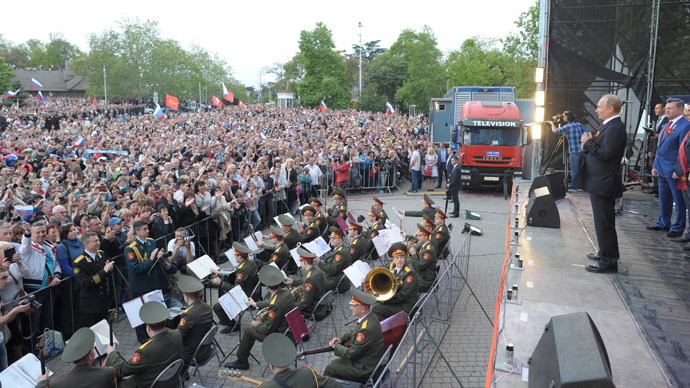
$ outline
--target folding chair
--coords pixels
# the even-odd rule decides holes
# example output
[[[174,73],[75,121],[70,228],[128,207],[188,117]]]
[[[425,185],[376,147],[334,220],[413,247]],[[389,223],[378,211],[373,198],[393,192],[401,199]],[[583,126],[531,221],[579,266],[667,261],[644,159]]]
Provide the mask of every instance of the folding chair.
[[[215,324],[205,335],[202,339],[195,350],[194,354],[190,362],[189,367],[194,366],[195,369],[193,373],[197,374],[201,385],[204,385],[204,382],[200,372],[199,374],[199,368],[208,364],[215,355],[219,363],[219,368],[222,364],[221,363],[220,357],[218,354],[218,347],[215,338],[218,328]],[[202,346],[211,346],[211,354],[204,360],[198,360],[197,357],[198,353]]]
[[[285,317],[288,327],[284,330],[283,334],[287,336],[290,331],[292,334],[293,340],[298,348],[302,345],[304,338],[309,337],[309,331],[299,308],[295,307],[285,315]],[[270,365],[267,365],[262,373],[262,377],[265,375]],[[296,366],[296,359],[295,364]]]
[[[336,298],[341,295],[346,295],[350,293],[350,289],[342,293],[338,291],[340,286],[342,282],[346,281],[350,281],[344,273],[343,275],[337,284],[334,290],[333,291],[334,295]],[[340,303],[340,308],[343,315],[343,318],[347,318],[347,316],[344,307],[344,303],[342,303],[341,305]],[[353,287],[353,285],[350,286]]]
[[[183,385],[180,376],[181,369],[183,365],[183,359],[177,359],[167,366],[156,378],[151,385],[150,388],[172,388],[183,387]]]
[[[369,378],[365,384],[365,387],[373,387],[375,383],[379,380],[379,376],[387,370],[385,368],[389,361],[389,359],[393,350],[393,344],[389,345],[384,353],[373,370]],[[382,376],[382,381],[385,381],[388,375]]]
[[[331,289],[330,291],[326,292],[317,303],[314,308],[311,315],[308,317],[307,322],[313,322],[313,325],[309,331],[313,333],[315,332],[317,327],[318,327],[318,323],[330,318],[333,325],[334,335],[337,338],[337,330],[334,317],[333,307],[333,303],[335,299],[335,295]],[[315,313],[320,306],[327,306],[328,312],[326,316],[320,319],[316,319]],[[320,346],[322,346],[322,342],[319,335],[317,338]]]

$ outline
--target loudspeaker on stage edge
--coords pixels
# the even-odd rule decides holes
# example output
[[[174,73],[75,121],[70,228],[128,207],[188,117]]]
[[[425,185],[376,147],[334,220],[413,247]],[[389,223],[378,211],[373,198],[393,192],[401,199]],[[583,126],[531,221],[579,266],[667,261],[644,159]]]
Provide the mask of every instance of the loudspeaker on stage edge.
[[[565,173],[559,172],[553,173],[535,177],[530,187],[529,192],[529,196],[536,188],[543,187],[548,187],[551,194],[554,200],[565,198],[567,191],[564,174]]]
[[[556,228],[560,228],[560,218],[557,206],[547,187],[537,187],[530,195],[529,201],[526,207],[527,221],[527,226],[536,226]]]
[[[529,388],[559,387],[564,388],[605,388],[614,387],[608,355],[600,334],[588,313],[581,312],[552,317],[528,362],[529,366]]]

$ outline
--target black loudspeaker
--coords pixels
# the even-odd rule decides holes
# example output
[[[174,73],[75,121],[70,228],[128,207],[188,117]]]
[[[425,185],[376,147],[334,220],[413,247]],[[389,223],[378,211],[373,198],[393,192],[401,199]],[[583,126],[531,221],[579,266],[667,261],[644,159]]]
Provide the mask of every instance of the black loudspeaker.
[[[529,190],[529,196],[536,188],[543,187],[548,187],[551,194],[554,200],[558,200],[564,198],[567,192],[564,178],[564,174],[561,172],[557,172],[559,173],[554,173],[535,177]]]
[[[527,221],[527,225],[532,226],[536,226],[556,228],[560,228],[560,218],[557,206],[547,187],[537,187],[530,195],[529,201],[526,207]]]
[[[608,355],[600,335],[588,312],[576,313],[552,317],[529,360],[529,388],[559,387],[564,388],[601,388],[614,387]]]

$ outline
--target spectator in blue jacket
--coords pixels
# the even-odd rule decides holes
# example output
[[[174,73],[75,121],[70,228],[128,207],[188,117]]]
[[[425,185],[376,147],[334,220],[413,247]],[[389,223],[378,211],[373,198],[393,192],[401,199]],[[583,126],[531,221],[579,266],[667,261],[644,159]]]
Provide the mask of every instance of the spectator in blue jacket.
[[[70,276],[75,277],[72,268],[72,262],[82,254],[84,247],[81,241],[78,237],[78,232],[74,224],[62,226],[60,229],[60,235],[61,243],[57,246],[56,251],[57,258],[63,271]]]

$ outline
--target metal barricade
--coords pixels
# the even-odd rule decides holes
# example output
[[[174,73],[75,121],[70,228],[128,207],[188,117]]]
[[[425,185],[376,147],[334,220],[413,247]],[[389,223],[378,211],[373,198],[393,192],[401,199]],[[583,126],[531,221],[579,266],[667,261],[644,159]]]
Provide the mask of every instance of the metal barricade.
[[[408,327],[398,347],[386,366],[384,371],[374,385],[374,387],[419,387],[426,372],[435,356],[440,356],[443,360],[458,384],[462,386],[459,379],[453,371],[440,349],[440,344],[451,324],[451,317],[456,303],[466,286],[471,291],[466,281],[470,252],[471,234],[468,234],[457,249],[456,253],[445,270],[440,273],[430,291],[422,296],[423,300],[409,322]]]

